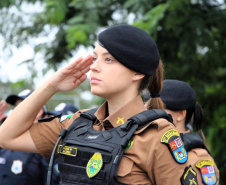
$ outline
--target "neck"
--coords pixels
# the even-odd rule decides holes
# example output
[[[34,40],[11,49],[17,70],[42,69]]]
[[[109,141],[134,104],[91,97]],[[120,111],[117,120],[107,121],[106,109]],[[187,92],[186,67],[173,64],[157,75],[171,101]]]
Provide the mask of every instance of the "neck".
[[[185,133],[186,131],[185,122],[184,121],[180,121],[175,123],[176,129],[177,129],[179,133]]]
[[[131,101],[138,95],[137,91],[133,91],[135,92],[126,93],[122,94],[121,92],[120,95],[117,96],[117,95],[112,96],[108,98],[107,98],[109,115],[111,115],[118,111],[120,109],[125,105]]]

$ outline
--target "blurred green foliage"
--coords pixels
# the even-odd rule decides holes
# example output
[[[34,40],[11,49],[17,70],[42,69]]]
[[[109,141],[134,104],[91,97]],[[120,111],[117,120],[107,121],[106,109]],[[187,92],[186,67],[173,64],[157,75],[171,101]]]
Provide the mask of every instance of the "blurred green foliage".
[[[93,46],[97,39],[96,34],[105,27],[120,23],[129,23],[140,27],[152,35],[158,46],[161,57],[165,65],[165,77],[169,79],[179,79],[187,82],[195,89],[199,101],[203,107],[205,115],[205,121],[203,128],[205,134],[207,138],[207,144],[221,172],[221,184],[226,184],[226,173],[225,166],[226,146],[224,142],[226,141],[226,66],[226,26],[225,22],[226,18],[226,6],[224,1],[209,0],[122,0],[42,0],[41,3],[45,10],[40,13],[32,16],[32,24],[18,24],[18,21],[23,21],[23,19],[12,19],[11,24],[15,25],[13,30],[7,29],[8,24],[2,21],[0,25],[0,34],[4,35],[6,40],[5,47],[13,43],[19,46],[26,42],[28,37],[35,37],[39,35],[48,35],[48,29],[57,29],[53,43],[48,43],[36,44],[35,49],[36,54],[40,52],[44,53],[46,62],[51,67],[56,69],[58,64],[72,56],[72,53],[78,49],[80,45],[87,46]],[[0,2],[0,7],[9,8],[15,6],[19,8],[22,1],[10,1],[4,0]],[[3,10],[2,19],[3,21],[5,16],[13,16]],[[34,0],[27,3],[36,3]]]

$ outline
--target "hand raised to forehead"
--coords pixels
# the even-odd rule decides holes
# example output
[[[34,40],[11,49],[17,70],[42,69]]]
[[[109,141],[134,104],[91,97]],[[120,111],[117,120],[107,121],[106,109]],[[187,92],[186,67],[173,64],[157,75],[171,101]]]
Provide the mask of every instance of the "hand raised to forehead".
[[[56,92],[59,91],[64,92],[72,90],[78,87],[87,77],[86,73],[90,70],[90,64],[91,66],[93,62],[92,59],[92,55],[88,55],[87,57],[83,59],[82,57],[79,58],[73,62],[67,65],[59,70],[52,76],[48,82],[51,88],[52,87]]]

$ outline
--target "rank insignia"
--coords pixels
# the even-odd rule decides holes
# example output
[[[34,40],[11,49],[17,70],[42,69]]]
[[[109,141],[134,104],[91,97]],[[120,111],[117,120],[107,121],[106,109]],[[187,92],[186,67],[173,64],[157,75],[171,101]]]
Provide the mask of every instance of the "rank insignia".
[[[103,161],[101,153],[97,153],[99,152],[95,153],[94,154],[92,157],[88,162],[87,166],[86,167],[86,172],[89,178],[91,178],[98,174],[98,173],[101,169],[103,164]]]
[[[167,145],[171,153],[175,160],[179,163],[185,163],[187,161],[188,157],[187,153],[179,136],[179,134],[177,130],[173,129],[168,131],[162,136],[161,141],[161,142]]]
[[[185,169],[183,174],[180,179],[181,180],[181,184],[184,185],[198,185],[197,180],[197,175],[193,168],[190,166],[192,165],[188,166],[185,168]]]
[[[213,161],[208,159],[203,159],[205,160],[200,160],[197,164],[196,162],[196,166],[199,170],[201,172],[203,183],[207,185],[212,185],[216,184],[217,180],[217,179],[214,168],[214,163]]]
[[[11,167],[11,171],[15,174],[17,175],[18,174],[22,173],[23,169],[23,162],[19,160],[14,160],[12,166]]]

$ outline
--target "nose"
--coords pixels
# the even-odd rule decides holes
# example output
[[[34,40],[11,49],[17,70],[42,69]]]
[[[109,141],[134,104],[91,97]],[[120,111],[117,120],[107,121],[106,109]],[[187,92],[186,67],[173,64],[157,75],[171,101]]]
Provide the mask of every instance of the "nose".
[[[100,60],[96,59],[96,62],[95,60],[91,66],[90,65],[90,70],[93,71],[98,71],[99,73],[100,69]]]

